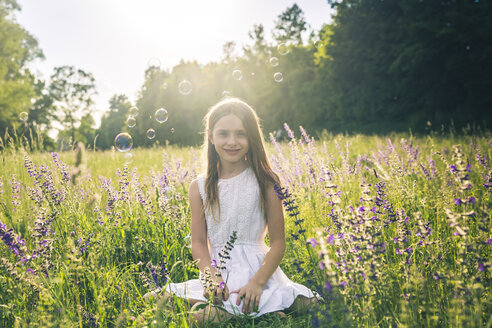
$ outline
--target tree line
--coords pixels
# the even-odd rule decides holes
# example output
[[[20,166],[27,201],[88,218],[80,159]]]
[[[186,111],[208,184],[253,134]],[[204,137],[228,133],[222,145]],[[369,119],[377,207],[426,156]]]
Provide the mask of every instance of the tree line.
[[[35,38],[16,23],[12,13],[20,9],[15,0],[0,0],[0,132],[2,136],[16,125],[18,135],[44,135],[43,141],[48,148],[57,145],[45,135],[55,120],[61,128],[58,139],[67,142],[81,141],[92,148],[107,149],[111,147],[117,134],[125,131],[131,134],[135,145],[145,147],[157,143],[164,144],[195,145],[201,142],[201,120],[208,108],[223,97],[236,96],[244,99],[257,110],[265,132],[280,130],[284,121],[293,126],[302,125],[313,134],[326,130],[332,132],[387,133],[391,131],[405,131],[424,132],[428,129],[451,124],[458,128],[471,124],[488,130],[491,120],[492,96],[488,89],[492,84],[492,44],[489,39],[492,28],[492,4],[486,1],[470,0],[437,1],[419,0],[357,0],[327,1],[336,14],[318,31],[310,30],[301,8],[296,3],[277,16],[269,42],[262,25],[254,25],[249,33],[250,42],[239,49],[233,40],[224,44],[222,59],[202,65],[195,61],[179,63],[170,70],[163,70],[157,65],[149,65],[135,104],[131,103],[126,95],[118,94],[111,98],[108,111],[103,115],[100,127],[95,129],[91,111],[96,90],[93,75],[71,66],[56,67],[48,81],[39,80],[27,69],[27,64],[44,56]],[[164,107],[170,118],[163,124],[154,120],[154,111]],[[129,110],[135,106],[139,109],[135,127],[128,127]],[[180,91],[180,83],[185,80],[191,82],[191,93]],[[146,137],[148,128],[157,131],[154,140]],[[20,112],[28,112],[27,121],[19,121]]]

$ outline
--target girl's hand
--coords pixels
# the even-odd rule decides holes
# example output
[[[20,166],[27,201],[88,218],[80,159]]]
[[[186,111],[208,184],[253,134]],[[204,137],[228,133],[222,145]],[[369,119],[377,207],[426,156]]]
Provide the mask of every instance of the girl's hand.
[[[213,291],[212,299],[214,304],[216,305],[220,305],[229,298],[229,291],[227,286],[222,280],[218,285]],[[209,299],[210,296],[208,288],[205,288],[203,294],[205,298]]]
[[[259,307],[260,299],[264,286],[253,281],[249,281],[247,285],[243,286],[243,287],[233,291],[230,293],[237,293],[238,295],[236,305],[239,306],[242,300],[243,302],[242,312],[248,314],[252,312],[257,312]]]

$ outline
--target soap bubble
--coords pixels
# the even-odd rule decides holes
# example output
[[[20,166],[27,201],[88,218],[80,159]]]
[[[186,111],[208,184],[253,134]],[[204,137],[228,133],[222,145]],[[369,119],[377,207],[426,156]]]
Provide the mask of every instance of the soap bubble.
[[[147,130],[146,134],[148,139],[152,140],[153,139],[154,139],[156,134],[154,129],[151,128]]]
[[[135,127],[136,123],[136,121],[134,117],[133,116],[129,116],[126,122],[127,126],[130,128],[131,128]]]
[[[274,67],[277,67],[279,64],[279,59],[276,57],[271,57],[269,60],[270,65]]]
[[[175,130],[174,128],[171,128],[170,132],[171,130],[171,134],[172,134],[176,131]]]
[[[192,90],[192,86],[191,82],[187,80],[184,80],[179,83],[178,88],[179,92],[183,95],[188,95],[190,94]]]
[[[148,60],[148,67],[151,68],[158,68],[156,69],[160,68],[161,64],[160,60],[157,58],[153,57]]]
[[[314,45],[316,48],[320,48],[323,47],[323,44],[321,40],[316,40],[315,42],[314,40]]]
[[[183,241],[186,248],[191,248],[192,240],[192,238],[190,234],[186,236],[185,236]]]
[[[133,141],[131,135],[125,132],[117,135],[114,142],[115,143],[115,147],[118,151],[122,152],[126,152],[130,150],[131,149],[133,145]]]
[[[157,122],[162,123],[166,122],[168,119],[168,113],[166,109],[162,108],[161,108],[157,110],[156,111],[154,115],[154,116]]]
[[[28,113],[26,112],[21,112],[19,116],[19,119],[24,122],[26,122],[28,118]]]
[[[280,43],[277,48],[278,51],[280,55],[285,55],[289,53],[289,49],[286,43]]]
[[[275,82],[282,82],[283,80],[283,74],[281,72],[277,72],[274,74],[274,78]]]
[[[231,92],[230,92],[226,90],[224,90],[221,95],[221,98],[224,98],[231,97]]]
[[[133,162],[133,154],[129,152],[127,153],[125,153],[124,158],[126,164],[129,164]]]
[[[134,118],[138,116],[139,110],[136,106],[132,106],[129,110],[129,116]]]
[[[239,81],[241,80],[243,76],[242,77],[242,72],[239,70],[235,70],[232,72],[232,76],[235,80]]]

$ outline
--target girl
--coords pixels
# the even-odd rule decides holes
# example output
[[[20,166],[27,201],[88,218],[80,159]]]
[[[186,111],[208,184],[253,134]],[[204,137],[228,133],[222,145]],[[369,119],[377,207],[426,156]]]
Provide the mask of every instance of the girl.
[[[255,111],[247,104],[239,99],[229,98],[218,103],[210,109],[204,120],[206,128],[204,144],[207,156],[207,172],[198,176],[190,185],[189,196],[191,215],[192,256],[197,262],[201,278],[181,283],[170,283],[166,289],[166,298],[172,293],[179,297],[187,299],[194,308],[193,317],[200,322],[207,319],[215,321],[241,314],[250,314],[256,317],[268,312],[277,312],[283,316],[282,310],[289,309],[296,310],[306,306],[315,295],[305,286],[291,282],[279,267],[285,250],[284,220],[282,205],[274,190],[274,184],[279,183],[279,177],[272,171],[264,149],[263,138]],[[237,232],[237,237],[226,259],[223,254],[219,254],[229,240],[233,232]],[[215,307],[196,307],[206,302],[209,296],[213,297]],[[208,277],[211,288],[205,288],[202,283],[204,275]],[[270,247],[266,246],[264,240],[268,229]],[[157,291],[149,293],[155,297]],[[225,261],[225,265],[215,265]]]

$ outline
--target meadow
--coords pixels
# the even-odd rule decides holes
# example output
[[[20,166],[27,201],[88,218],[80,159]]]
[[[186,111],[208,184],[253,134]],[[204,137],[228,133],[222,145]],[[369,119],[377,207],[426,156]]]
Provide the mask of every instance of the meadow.
[[[305,314],[289,313],[285,319],[270,313],[257,319],[237,318],[213,327],[492,327],[491,268],[492,228],[490,221],[492,184],[492,136],[488,133],[465,134],[435,133],[416,137],[408,133],[377,136],[326,134],[315,140],[301,128],[295,132],[285,125],[289,137],[280,143],[271,138],[268,147],[271,164],[282,180],[282,189],[277,191],[284,204],[287,248],[281,267],[292,280],[306,285],[323,297],[321,303]],[[0,184],[0,327],[190,327],[187,304],[176,300],[174,310],[158,301],[145,301],[142,295],[159,286],[198,277],[198,271],[192,260],[190,245],[190,212],[187,199],[189,184],[204,168],[200,149],[170,146],[131,150],[133,157],[114,151],[77,150],[58,153],[26,152],[20,142],[5,140],[1,143]]]

